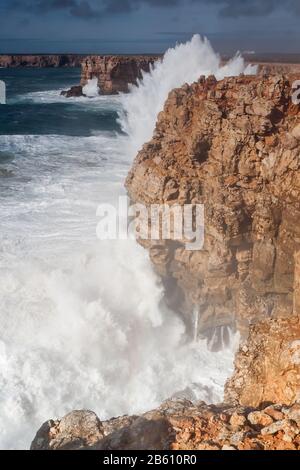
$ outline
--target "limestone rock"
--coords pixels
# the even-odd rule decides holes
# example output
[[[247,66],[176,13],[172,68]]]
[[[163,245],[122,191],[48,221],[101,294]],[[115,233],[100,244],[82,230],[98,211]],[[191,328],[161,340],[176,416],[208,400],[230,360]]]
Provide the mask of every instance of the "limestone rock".
[[[150,66],[158,59],[158,56],[89,56],[82,62],[81,86],[84,87],[91,78],[98,77],[98,84],[101,94],[115,94],[119,92],[128,92],[129,88],[129,84],[136,84],[137,80],[142,77],[142,70],[147,72],[150,70]]]
[[[273,420],[271,416],[263,412],[258,411],[254,411],[249,414],[247,418],[249,422],[253,425],[257,425],[263,427],[271,425],[273,422]]]
[[[54,450],[58,449],[65,450],[69,450],[85,448],[89,447],[93,445],[104,437],[104,432],[103,427],[97,416],[92,411],[73,411],[59,421],[49,421],[43,424],[32,443],[31,450],[50,449]]]
[[[169,400],[157,409],[139,416],[114,418],[108,421],[101,423],[93,413],[84,411],[71,413],[61,420],[47,422],[39,430],[32,444],[31,449],[50,449],[54,450],[65,449],[124,450],[249,450],[253,449],[264,450],[288,449],[293,450],[300,450],[300,424],[287,417],[282,420],[274,421],[271,425],[264,427],[251,424],[247,418],[249,414],[249,409],[227,405],[205,405],[204,403],[194,404],[186,400]],[[234,417],[240,416],[241,430],[236,432],[236,426],[231,424]],[[267,416],[263,409],[251,411],[253,415],[257,413]],[[284,410],[288,414],[293,409],[288,407]],[[278,411],[282,411],[282,407],[278,407]]]
[[[241,345],[235,360],[235,371],[232,377],[227,383],[225,389],[225,402],[239,403],[243,406],[258,406],[263,402],[280,403],[290,405],[300,400],[300,317],[293,316],[289,318],[268,319],[258,323],[250,328],[250,334],[245,346]],[[266,409],[266,413],[273,419],[282,419],[282,413],[272,407]],[[264,425],[262,419],[259,424]],[[256,415],[252,415],[254,420]]]
[[[218,82],[212,76],[171,92],[158,119],[152,140],[144,145],[138,154],[126,181],[127,190],[132,201],[145,204],[203,204],[205,212],[205,237],[203,250],[187,251],[183,240],[142,240],[141,244],[149,250],[151,260],[164,281],[167,302],[184,316],[192,330],[195,310],[199,312],[198,334],[210,338],[213,330],[219,332],[219,344],[225,344],[229,328],[238,328],[246,337],[249,324],[263,318],[291,315],[300,302],[294,291],[300,288],[295,281],[296,262],[293,258],[300,249],[300,142],[294,136],[300,121],[300,107],[293,104],[291,99],[294,76],[233,76]]]

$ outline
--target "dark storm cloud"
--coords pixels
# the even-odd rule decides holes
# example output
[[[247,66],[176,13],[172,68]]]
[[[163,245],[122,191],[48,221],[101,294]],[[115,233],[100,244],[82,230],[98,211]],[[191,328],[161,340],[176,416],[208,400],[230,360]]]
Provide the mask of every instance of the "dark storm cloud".
[[[256,16],[265,16],[271,13],[279,7],[281,7],[285,5],[289,6],[294,3],[293,0],[283,0],[279,2],[276,0],[209,0],[211,1],[206,3],[214,3],[220,5],[219,15],[226,17]],[[192,0],[196,3],[199,3],[199,0]]]
[[[10,9],[13,10],[19,9],[23,11],[30,12],[41,15],[57,11],[66,11],[71,15],[80,18],[86,19],[99,16],[101,12],[92,7],[88,0],[22,0],[14,0],[10,5]]]
[[[300,0],[216,0],[103,0],[104,12],[109,13],[120,13],[129,12],[137,8],[144,3],[154,7],[168,7],[175,6],[179,4],[186,4],[190,3],[199,4],[206,4],[208,5],[215,4],[218,9],[219,15],[223,17],[230,17],[234,18],[246,16],[266,16],[279,9],[289,11],[292,13],[300,14]]]
[[[70,10],[70,14],[76,17],[86,19],[100,16],[100,12],[92,8],[88,1],[84,0],[83,0],[74,5]]]
[[[243,17],[266,16],[279,9],[289,11],[294,14],[300,15],[300,0],[195,0],[22,0],[16,0],[10,3],[12,9],[20,8],[19,9],[33,12],[37,14],[44,14],[56,11],[64,11],[77,18],[90,19],[88,18],[111,16],[119,14],[129,13],[137,9],[142,5],[146,5],[159,8],[163,7],[168,8],[175,7],[178,5],[198,4],[215,5],[220,16],[234,18]]]
[[[167,7],[174,6],[181,3],[184,0],[15,0],[9,3],[9,9],[13,11],[18,10],[34,13],[38,15],[41,15],[57,11],[65,11],[72,16],[85,19],[104,17],[117,14],[128,13],[137,9],[143,4],[155,7]]]

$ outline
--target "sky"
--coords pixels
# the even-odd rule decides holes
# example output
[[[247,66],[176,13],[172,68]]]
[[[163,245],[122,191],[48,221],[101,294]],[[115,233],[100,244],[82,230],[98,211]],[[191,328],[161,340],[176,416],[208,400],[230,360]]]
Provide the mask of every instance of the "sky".
[[[75,0],[0,0],[0,53],[156,53],[163,52],[177,42],[187,40],[195,33],[199,33],[209,38],[215,48],[222,54],[231,54],[237,51],[255,51],[259,53],[300,53],[300,0]]]

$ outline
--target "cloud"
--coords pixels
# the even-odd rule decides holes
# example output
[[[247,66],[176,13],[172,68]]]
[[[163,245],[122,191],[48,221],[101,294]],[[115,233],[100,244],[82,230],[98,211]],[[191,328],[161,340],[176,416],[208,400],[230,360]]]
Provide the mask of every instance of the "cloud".
[[[44,15],[52,12],[59,11],[64,11],[75,17],[85,19],[96,17],[100,15],[100,10],[93,8],[88,0],[20,0],[14,0],[10,5],[10,10],[14,11],[17,9],[24,11],[33,13],[37,15]]]
[[[230,18],[247,17],[256,17],[269,15],[276,10],[284,10],[296,14],[300,14],[300,9],[299,0],[280,0],[282,1],[274,0],[191,0],[195,3],[205,3],[209,4],[213,3],[219,6],[219,16]]]
[[[219,15],[223,17],[230,17],[235,18],[244,16],[248,16],[252,17],[257,16],[266,16],[279,9],[287,11],[296,14],[300,14],[300,0],[217,0],[101,0],[104,5],[104,12],[109,13],[122,13],[129,12],[144,4],[155,7],[168,7],[192,3],[197,4],[215,4],[218,10]]]
[[[74,5],[70,10],[70,14],[73,16],[80,18],[86,19],[93,18],[97,17],[101,15],[100,12],[92,8],[88,2],[89,1],[83,0]]]
[[[177,5],[181,3],[186,0],[103,0],[104,8],[104,13],[125,13],[130,12],[138,8],[143,4],[147,4],[154,7],[168,7]]]
[[[78,18],[87,19],[111,16],[118,14],[122,14],[129,13],[139,8],[143,4],[155,7],[165,7],[167,8],[181,3],[185,1],[189,2],[191,0],[14,0],[9,3],[8,8],[12,11],[18,10],[36,14],[37,15],[45,15],[49,13],[57,11],[66,12],[70,15]]]
[[[220,15],[226,17],[254,16],[263,16],[268,15],[274,11],[278,6],[278,1],[276,0],[218,0],[211,0],[213,3],[220,4],[221,8],[219,12]],[[280,2],[283,3],[289,3],[289,0],[286,2]]]
[[[41,15],[57,11],[65,12],[74,17],[85,19],[98,18],[129,13],[136,10],[143,5],[159,8],[170,8],[179,5],[200,4],[215,5],[219,15],[225,18],[251,17],[266,16],[277,10],[282,10],[289,11],[293,14],[300,15],[300,0],[196,0],[15,0],[9,3],[11,9],[17,9]]]

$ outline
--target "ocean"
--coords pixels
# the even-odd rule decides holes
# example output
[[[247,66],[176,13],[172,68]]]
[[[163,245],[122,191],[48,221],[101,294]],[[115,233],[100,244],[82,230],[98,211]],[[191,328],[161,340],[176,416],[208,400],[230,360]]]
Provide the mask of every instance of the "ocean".
[[[196,35],[191,41],[168,51],[163,62],[159,64],[127,95],[68,98],[60,96],[60,91],[78,83],[80,79],[80,69],[0,69],[0,79],[7,83],[7,104],[0,107],[0,205],[1,209],[0,260],[0,449],[28,449],[36,431],[45,420],[60,417],[74,409],[92,409],[102,419],[149,410],[176,393],[194,400],[204,400],[210,403],[222,401],[224,382],[231,373],[235,344],[221,352],[210,352],[204,340],[196,342],[187,336],[183,319],[165,305],[161,281],[153,271],[147,252],[133,240],[99,241],[96,236],[98,205],[104,203],[117,204],[118,196],[125,194],[124,181],[137,151],[152,136],[157,116],[170,90],[186,82],[191,83],[201,75],[215,73],[218,78],[239,73],[246,69],[243,60],[239,55],[224,68],[208,42]]]

